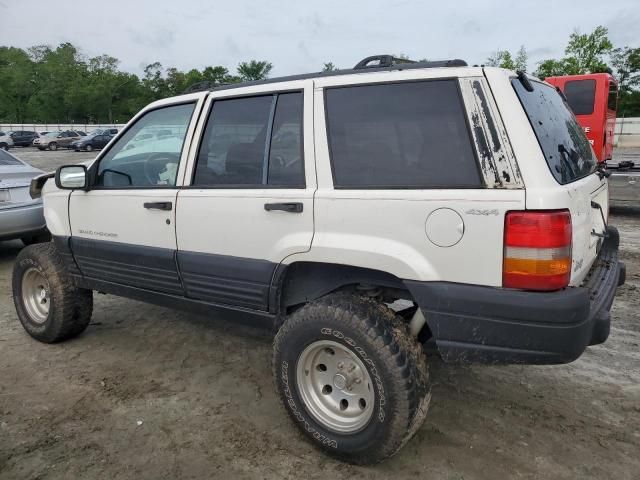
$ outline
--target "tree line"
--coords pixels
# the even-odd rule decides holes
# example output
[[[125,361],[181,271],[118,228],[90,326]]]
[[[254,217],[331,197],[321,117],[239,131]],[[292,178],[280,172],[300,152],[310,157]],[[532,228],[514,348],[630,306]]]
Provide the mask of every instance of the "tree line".
[[[551,76],[574,75],[593,73],[612,73],[618,81],[619,89],[618,116],[624,116],[629,117],[640,116],[640,49],[627,46],[621,47],[615,47],[608,37],[608,29],[603,26],[597,26],[591,33],[582,34],[577,30],[570,34],[563,57],[555,59],[546,59],[538,63],[537,68],[533,75],[543,79]],[[497,66],[514,70],[527,70],[527,55],[525,47],[521,46],[518,52],[514,56],[507,50],[498,50],[491,55],[484,64],[490,66]]]
[[[119,59],[108,55],[87,57],[72,43],[64,43],[54,48],[44,45],[23,49],[0,45],[0,123],[124,123],[145,105],[158,99],[181,94],[200,82],[216,85],[263,79],[268,77],[273,67],[269,61],[253,60],[239,63],[234,73],[219,65],[185,71],[172,67],[166,68],[158,62],[147,65],[140,76],[121,70]],[[618,116],[640,116],[640,49],[627,46],[616,48],[609,39],[607,28],[599,26],[592,32],[584,35],[575,30],[569,37],[564,57],[556,59],[547,59],[538,63],[535,75],[541,78],[558,75],[609,72],[614,74],[619,82]],[[497,50],[485,61],[486,65],[526,71],[528,58],[526,49],[523,45],[515,54],[505,50]],[[323,65],[323,70],[338,69],[331,61]]]
[[[224,84],[263,79],[268,76],[273,65],[266,61],[253,60],[240,63],[233,74],[225,66],[209,66],[201,70],[194,69],[184,72],[174,68],[165,68],[158,62],[145,66],[142,77],[120,70],[118,59],[108,55],[103,55],[87,58],[72,43],[64,43],[55,48],[44,45],[23,49],[12,47],[0,46],[0,123],[125,123],[144,106],[155,100],[184,93],[190,87],[197,83]]]

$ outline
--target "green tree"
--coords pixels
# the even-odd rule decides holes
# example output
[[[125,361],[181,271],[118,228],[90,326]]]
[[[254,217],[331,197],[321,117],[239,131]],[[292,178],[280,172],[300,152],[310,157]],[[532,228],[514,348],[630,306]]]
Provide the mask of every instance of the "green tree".
[[[78,90],[86,79],[85,75],[87,67],[84,59],[76,47],[69,43],[63,43],[55,49],[45,48],[39,48],[36,54],[40,56],[34,65],[33,79],[34,85],[34,95],[29,99],[28,106],[29,116],[31,120],[43,122],[72,122],[75,111],[82,107],[82,100],[78,100]]]
[[[640,48],[623,47],[612,50],[611,62],[615,70],[619,85],[619,91],[618,114],[626,116],[640,116]]]
[[[543,79],[552,76],[558,76],[565,75],[566,69],[565,65],[563,60],[548,59],[539,63],[537,71],[534,74],[538,77]]]
[[[521,46],[516,54],[514,61],[515,70],[526,72],[528,67],[528,54],[523,44]]]
[[[515,64],[511,55],[509,51],[505,50],[498,50],[491,55],[491,56],[487,58],[486,65],[490,67],[499,67],[513,70],[515,68]]]
[[[524,47],[522,45],[514,57],[508,50],[497,50],[489,57],[485,63],[487,66],[504,68],[506,69],[527,71],[527,62],[528,56]]]
[[[237,68],[237,72],[242,81],[252,81],[266,79],[274,66],[269,61],[263,61],[251,60],[248,62],[241,62]]]
[[[568,64],[573,70],[572,74],[578,74],[602,72],[607,71],[608,67],[602,58],[609,54],[613,48],[611,41],[607,38],[608,28],[599,25],[591,34],[580,34],[577,29],[571,34],[568,45],[565,50],[566,60],[568,60]]]
[[[570,35],[568,44],[565,50],[565,56],[561,59],[548,59],[540,62],[536,74],[541,78],[545,78],[549,76],[564,75],[575,75],[589,73],[605,72],[610,71],[604,59],[613,50],[613,45],[607,36],[608,32],[607,28],[602,26],[598,26],[589,34],[580,34],[577,29]]]
[[[328,63],[324,63],[323,66],[322,71],[325,72],[330,72],[338,70],[338,68],[331,62],[326,62]]]
[[[0,99],[0,118],[4,118],[12,122],[24,122],[27,118],[27,110],[30,99],[35,94],[34,73],[34,64],[27,53],[21,49],[10,47],[0,47]]]

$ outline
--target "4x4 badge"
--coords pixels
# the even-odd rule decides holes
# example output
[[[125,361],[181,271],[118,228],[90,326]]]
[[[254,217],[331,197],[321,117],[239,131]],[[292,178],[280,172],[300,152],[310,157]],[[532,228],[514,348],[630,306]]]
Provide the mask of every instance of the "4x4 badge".
[[[499,211],[496,209],[486,210],[474,209],[470,209],[465,212],[466,214],[471,215],[482,215],[487,216],[491,215],[495,216],[499,215]]]

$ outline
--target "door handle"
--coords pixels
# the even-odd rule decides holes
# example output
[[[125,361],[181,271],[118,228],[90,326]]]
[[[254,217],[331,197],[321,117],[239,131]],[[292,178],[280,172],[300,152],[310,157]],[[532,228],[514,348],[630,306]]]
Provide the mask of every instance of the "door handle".
[[[293,213],[301,213],[303,210],[303,203],[299,202],[293,202],[289,203],[268,203],[264,204],[264,209],[267,211],[273,211],[278,210]]]
[[[147,209],[154,209],[170,211],[172,210],[172,202],[146,202],[142,205]]]

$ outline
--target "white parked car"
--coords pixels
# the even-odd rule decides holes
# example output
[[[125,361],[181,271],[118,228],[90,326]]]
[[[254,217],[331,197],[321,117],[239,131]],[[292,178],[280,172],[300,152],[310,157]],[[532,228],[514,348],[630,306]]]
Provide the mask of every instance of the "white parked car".
[[[8,132],[6,132],[0,131],[0,150],[5,150],[5,151],[14,146],[14,142],[12,138]]]
[[[431,398],[425,351],[435,351],[447,362],[554,364],[576,360],[589,345],[605,342],[609,331],[609,311],[618,285],[624,283],[624,266],[618,259],[618,232],[608,223],[608,189],[606,177],[573,114],[553,87],[525,74],[494,68],[470,67],[460,60],[406,64],[384,55],[365,59],[352,70],[297,76],[223,87],[154,102],[139,113],[90,166],[65,166],[32,182],[32,195],[43,195],[47,225],[55,239],[50,244],[27,247],[18,255],[13,275],[14,300],[20,320],[30,336],[47,343],[77,336],[90,323],[93,290],[208,314],[220,312],[275,328],[273,373],[285,410],[311,441],[333,455],[354,463],[374,463],[394,454],[421,427]],[[180,138],[137,142],[145,131],[180,132]]]

